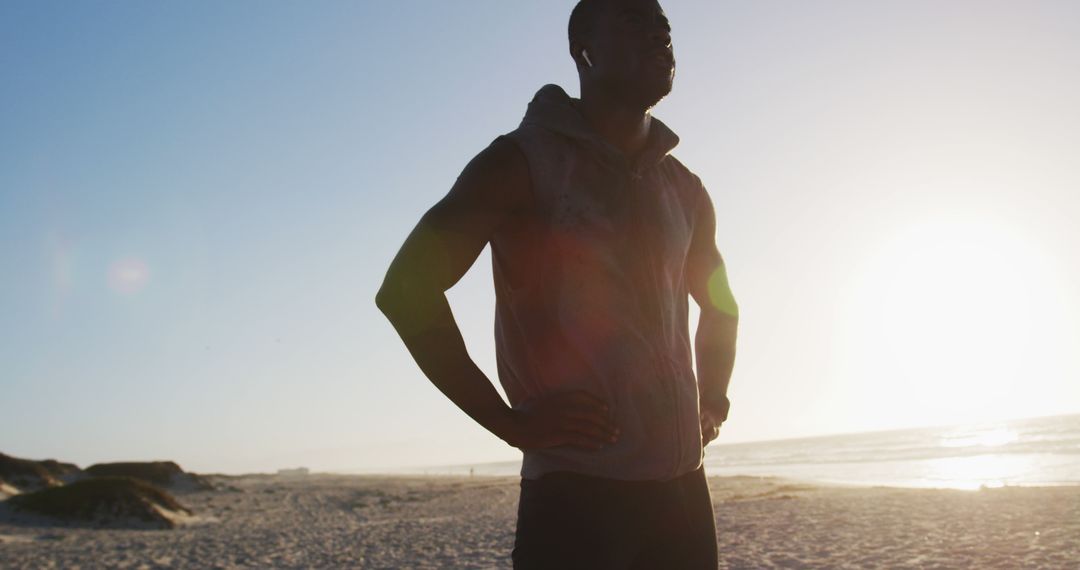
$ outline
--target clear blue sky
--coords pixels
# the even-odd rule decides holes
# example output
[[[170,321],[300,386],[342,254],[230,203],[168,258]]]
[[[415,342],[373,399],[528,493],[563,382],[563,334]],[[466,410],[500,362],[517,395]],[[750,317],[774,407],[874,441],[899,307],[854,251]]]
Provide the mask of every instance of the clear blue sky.
[[[300,465],[337,471],[513,459],[520,454],[472,422],[425,379],[372,301],[387,266],[418,217],[447,191],[465,163],[495,137],[516,127],[531,96],[546,82],[579,92],[564,33],[572,2],[484,2],[4,2],[0,15],[0,452],[75,461],[174,459],[192,470],[238,472]],[[1079,300],[1080,192],[1080,4],[1069,1],[926,0],[666,1],[678,64],[673,94],[654,111],[683,138],[674,153],[703,179],[717,209],[718,239],[743,316],[729,420],[718,443],[1080,411]],[[448,295],[474,360],[495,380],[490,259],[487,253]]]

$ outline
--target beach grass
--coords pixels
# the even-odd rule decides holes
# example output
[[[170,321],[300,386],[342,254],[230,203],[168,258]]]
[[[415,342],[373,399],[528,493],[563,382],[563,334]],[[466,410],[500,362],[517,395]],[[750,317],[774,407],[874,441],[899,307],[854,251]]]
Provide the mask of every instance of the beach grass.
[[[12,497],[7,502],[18,511],[25,511],[62,520],[109,524],[129,521],[167,528],[172,528],[172,521],[161,511],[191,514],[190,510],[183,506],[169,493],[144,481],[129,477],[109,477],[91,478]]]

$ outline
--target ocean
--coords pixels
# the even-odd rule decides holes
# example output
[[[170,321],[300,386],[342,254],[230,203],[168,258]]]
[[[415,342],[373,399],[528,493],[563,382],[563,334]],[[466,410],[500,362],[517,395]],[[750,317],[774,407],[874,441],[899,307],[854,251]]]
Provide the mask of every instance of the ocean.
[[[704,463],[707,475],[779,476],[819,482],[879,486],[972,489],[983,487],[1080,485],[1080,414],[959,425],[870,432],[731,444],[713,443],[706,448]],[[454,474],[518,475],[520,471],[520,461],[408,469],[408,473]]]

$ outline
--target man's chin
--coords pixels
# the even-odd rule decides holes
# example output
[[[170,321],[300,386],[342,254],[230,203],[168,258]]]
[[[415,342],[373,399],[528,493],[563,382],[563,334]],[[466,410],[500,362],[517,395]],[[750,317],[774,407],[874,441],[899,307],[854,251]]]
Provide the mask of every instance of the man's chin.
[[[668,80],[666,81],[662,80],[658,81],[654,79],[653,81],[643,81],[625,85],[620,91],[625,94],[623,100],[630,102],[645,109],[649,109],[655,106],[668,95],[672,90],[672,81]]]
[[[661,101],[671,92],[671,86],[669,85],[664,88],[659,89],[643,94],[644,100],[648,109],[656,106]]]
[[[673,84],[673,80],[664,80],[644,83],[640,86],[639,91],[640,100],[649,108],[653,107],[666,97],[672,90]]]

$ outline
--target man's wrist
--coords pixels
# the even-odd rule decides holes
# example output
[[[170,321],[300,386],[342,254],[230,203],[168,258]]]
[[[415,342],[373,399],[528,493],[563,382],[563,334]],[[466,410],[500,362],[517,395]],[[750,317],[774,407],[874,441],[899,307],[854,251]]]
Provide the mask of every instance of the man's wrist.
[[[730,401],[725,394],[703,394],[701,398],[703,407],[713,414],[718,422],[723,422],[727,420],[728,415],[730,408]]]
[[[515,422],[516,412],[510,407],[504,405],[492,411],[487,414],[482,423],[493,433],[508,444],[513,445]]]

